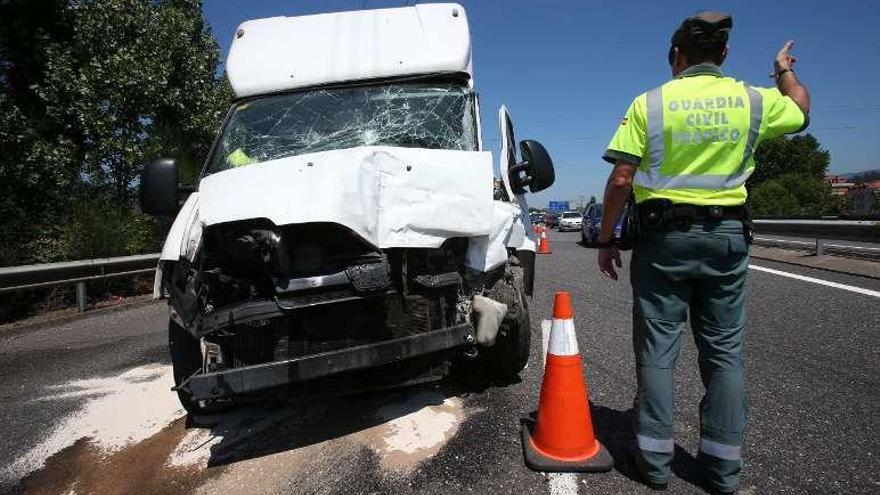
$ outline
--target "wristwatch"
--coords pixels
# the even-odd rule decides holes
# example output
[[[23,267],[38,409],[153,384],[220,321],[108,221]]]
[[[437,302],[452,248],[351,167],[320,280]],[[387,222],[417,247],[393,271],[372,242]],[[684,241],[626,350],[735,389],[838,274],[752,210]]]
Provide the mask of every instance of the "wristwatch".
[[[779,81],[782,76],[786,73],[788,72],[792,72],[793,73],[792,69],[788,68],[776,72],[774,76],[777,81]]]

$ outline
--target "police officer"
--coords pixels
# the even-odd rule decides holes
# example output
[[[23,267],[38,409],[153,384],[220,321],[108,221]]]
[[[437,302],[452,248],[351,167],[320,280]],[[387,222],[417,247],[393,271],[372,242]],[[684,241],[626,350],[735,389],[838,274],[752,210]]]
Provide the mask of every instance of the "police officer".
[[[602,158],[615,165],[607,184],[597,260],[602,274],[616,280],[621,258],[614,240],[614,227],[632,190],[636,202],[633,221],[637,228],[630,268],[633,293],[633,338],[638,384],[634,408],[636,439],[635,465],[644,482],[653,489],[665,489],[674,449],[673,426],[673,374],[689,314],[699,357],[699,368],[706,392],[700,403],[700,444],[697,459],[708,490],[723,493],[736,491],[740,481],[742,438],[747,416],[741,352],[745,318],[745,285],[750,237],[747,214],[745,181],[754,170],[753,152],[762,141],[806,128],[810,97],[793,72],[792,41],[780,48],[774,63],[775,88],[757,88],[724,76],[720,68],[728,52],[727,39],[733,23],[729,14],[706,11],[684,20],[672,37],[668,58],[674,79],[634,99]]]

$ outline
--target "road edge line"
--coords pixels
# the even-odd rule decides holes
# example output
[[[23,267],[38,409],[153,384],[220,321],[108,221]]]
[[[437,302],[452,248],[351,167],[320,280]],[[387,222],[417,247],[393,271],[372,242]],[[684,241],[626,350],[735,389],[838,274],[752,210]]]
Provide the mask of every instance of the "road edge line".
[[[750,252],[750,257],[754,259],[758,259],[766,261],[816,270],[843,275],[851,276],[868,279],[869,280],[880,280],[880,276],[875,276],[863,273],[859,273],[854,271],[849,271],[841,270],[792,261],[775,259],[767,256],[757,255],[753,252]],[[857,260],[870,262],[870,260],[856,259]]]
[[[880,298],[880,291],[873,290],[839,283],[792,273],[756,265],[750,264],[749,268],[754,270],[768,273],[803,281],[835,288],[873,297]]]

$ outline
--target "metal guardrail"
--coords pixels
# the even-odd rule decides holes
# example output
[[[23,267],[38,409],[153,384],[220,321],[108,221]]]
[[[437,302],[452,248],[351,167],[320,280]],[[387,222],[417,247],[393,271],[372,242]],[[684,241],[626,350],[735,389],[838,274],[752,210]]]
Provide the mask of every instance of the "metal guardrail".
[[[830,220],[781,220],[755,219],[754,223],[756,234],[777,235],[783,235],[833,240],[851,240],[869,242],[880,242],[880,221]]]
[[[880,221],[832,220],[797,220],[755,219],[756,244],[767,246],[809,251],[816,255],[831,254],[873,260],[880,260],[880,245],[873,247],[838,244],[833,241],[880,242]],[[811,241],[788,239],[771,239],[761,235],[777,235],[809,238]]]
[[[811,241],[788,239],[777,239],[755,236],[755,244],[768,247],[777,247],[791,250],[806,251],[816,255],[821,255],[826,254],[871,260],[880,260],[880,247],[857,246],[837,244],[832,240],[816,239]]]
[[[154,272],[160,256],[158,253],[150,254],[55,263],[14,266],[0,268],[0,294],[15,291],[70,284],[76,284],[76,300],[78,311],[84,312],[87,299],[86,282],[96,280],[148,274]]]

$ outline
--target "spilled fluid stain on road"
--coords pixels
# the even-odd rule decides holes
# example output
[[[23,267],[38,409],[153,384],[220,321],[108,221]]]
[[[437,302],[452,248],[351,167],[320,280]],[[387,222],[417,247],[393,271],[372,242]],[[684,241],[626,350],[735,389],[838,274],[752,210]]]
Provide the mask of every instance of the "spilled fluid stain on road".
[[[389,470],[404,472],[410,471],[422,461],[436,454],[455,433],[466,415],[460,398],[448,398],[436,391],[419,391],[403,398],[394,403],[379,407],[376,415],[382,423],[357,434],[356,438],[375,451],[379,456],[382,467]]]
[[[44,467],[25,478],[22,483],[23,492],[27,494],[98,494],[111,493],[172,495],[192,491],[212,475],[211,471],[192,467],[169,467],[165,461],[175,446],[185,435],[184,419],[180,418],[153,436],[111,453],[103,450],[88,438],[81,438],[68,447],[47,459]]]
[[[258,493],[292,490],[304,492],[321,481],[314,476],[348,460],[349,468],[365,461],[393,476],[405,476],[425,460],[437,454],[454,435],[467,415],[462,400],[432,389],[416,388],[297,404],[271,403],[241,407],[221,415],[187,418],[171,388],[173,375],[168,365],[151,365],[135,368],[115,376],[74,381],[47,389],[42,401],[75,399],[83,401],[78,409],[48,431],[47,437],[1,471],[6,480],[20,480],[17,490],[27,494],[148,493],[216,493],[237,490]]]
[[[73,381],[63,385],[50,387],[44,391],[49,393],[37,401],[44,402],[59,400],[79,399],[82,403],[75,412],[56,425],[46,427],[50,429],[45,439],[31,448],[11,465],[3,469],[4,477],[19,478],[41,468],[46,460],[82,439],[87,439],[96,451],[108,454],[114,453],[133,443],[139,442],[154,436],[176,419],[185,415],[174,395],[168,392],[173,384],[171,368],[167,366],[152,365],[132,369],[116,376]]]

